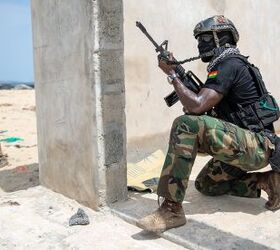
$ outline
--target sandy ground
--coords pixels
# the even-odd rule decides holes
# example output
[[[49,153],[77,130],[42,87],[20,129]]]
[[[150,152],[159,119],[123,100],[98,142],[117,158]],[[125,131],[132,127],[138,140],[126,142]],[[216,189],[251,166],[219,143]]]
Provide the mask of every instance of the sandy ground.
[[[38,185],[38,168],[36,124],[35,103],[35,97],[34,90],[0,90],[0,140],[11,137],[15,137],[23,139],[23,141],[21,141],[10,143],[1,142],[2,150],[4,154],[8,154],[9,165],[0,169],[0,193],[4,191],[9,192],[19,190]]]
[[[9,165],[0,169],[0,250],[23,249],[142,249],[181,249],[183,248],[158,236],[154,235],[146,235],[138,228],[125,222],[118,217],[114,215],[108,210],[97,212],[82,206],[76,202],[61,195],[53,192],[43,187],[39,186],[39,176],[37,152],[36,131],[35,96],[34,90],[0,90],[0,140],[10,137],[15,137],[22,138],[23,141],[9,143],[1,142],[3,153],[8,154]],[[76,212],[79,207],[83,208],[89,216],[91,224],[87,226],[80,226],[70,227],[68,224],[69,218]]]
[[[4,153],[8,154],[9,165],[0,169],[0,250],[21,249],[173,249],[182,249],[182,247],[169,241],[170,240],[191,249],[269,249],[280,250],[280,210],[276,212],[267,211],[264,207],[267,197],[263,191],[261,199],[249,199],[229,196],[213,197],[205,197],[194,189],[194,180],[203,165],[208,161],[209,157],[198,156],[193,168],[187,193],[183,206],[186,213],[187,222],[185,226],[165,232],[161,237],[143,232],[138,228],[120,219],[116,214],[132,224],[139,218],[157,208],[156,194],[145,194],[141,193],[131,194],[129,199],[125,202],[115,204],[112,210],[106,209],[98,213],[81,205],[74,201],[51,191],[39,185],[39,175],[37,154],[35,104],[34,90],[10,90],[0,92],[0,140],[9,137],[18,137],[24,140],[13,143],[1,143]],[[68,223],[70,217],[76,212],[79,207],[83,208],[89,216],[91,225],[70,227]]]
[[[27,164],[38,163],[37,152],[37,141],[36,128],[35,99],[34,90],[6,90],[8,91],[0,90],[0,131],[8,131],[0,133],[0,138],[13,137],[18,137],[23,139],[23,141],[18,142],[10,144],[6,143],[2,143],[4,151],[9,154],[10,167],[15,167],[22,163]]]

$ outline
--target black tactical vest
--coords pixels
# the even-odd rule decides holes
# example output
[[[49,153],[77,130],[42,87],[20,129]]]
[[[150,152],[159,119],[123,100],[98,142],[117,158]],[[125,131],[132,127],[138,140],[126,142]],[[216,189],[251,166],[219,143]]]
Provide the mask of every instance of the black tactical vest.
[[[279,119],[280,113],[279,108],[276,101],[272,95],[268,92],[266,88],[261,75],[259,69],[252,64],[248,62],[247,57],[240,55],[231,55],[225,58],[226,59],[233,57],[238,58],[244,62],[249,72],[252,77],[257,89],[260,98],[256,101],[246,106],[242,106],[239,104],[230,105],[226,102],[214,108],[214,110],[210,112],[210,115],[214,115],[213,114],[219,118],[254,132],[258,132],[262,131],[267,130],[274,132],[273,122]]]

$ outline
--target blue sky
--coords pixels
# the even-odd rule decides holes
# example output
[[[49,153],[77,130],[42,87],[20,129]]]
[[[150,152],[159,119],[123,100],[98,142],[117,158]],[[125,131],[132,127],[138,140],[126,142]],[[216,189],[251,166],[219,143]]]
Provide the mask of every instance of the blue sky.
[[[33,66],[32,43],[31,11],[30,4],[30,0],[0,0],[0,81],[4,80],[5,81],[11,80],[12,81],[21,81],[26,82],[33,81]]]

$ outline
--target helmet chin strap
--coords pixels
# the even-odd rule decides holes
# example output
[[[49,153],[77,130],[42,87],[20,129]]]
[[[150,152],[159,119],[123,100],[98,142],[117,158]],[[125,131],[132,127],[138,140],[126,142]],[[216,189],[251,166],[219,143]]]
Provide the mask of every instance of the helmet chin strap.
[[[213,31],[214,40],[217,48],[221,47],[220,46],[219,39],[216,31]]]

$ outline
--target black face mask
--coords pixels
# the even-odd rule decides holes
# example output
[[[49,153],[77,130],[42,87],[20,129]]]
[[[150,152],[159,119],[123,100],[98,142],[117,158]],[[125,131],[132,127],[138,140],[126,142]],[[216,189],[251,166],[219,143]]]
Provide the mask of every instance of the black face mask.
[[[216,46],[213,35],[211,34],[203,34],[197,37],[198,43],[198,47],[199,53],[200,55],[205,53],[208,52],[212,51]],[[203,57],[200,59],[204,62],[210,62],[213,56],[209,56],[207,57]]]
[[[198,43],[198,47],[199,53],[200,55],[211,51],[216,48],[216,45],[213,34],[211,33],[203,33],[197,37]],[[219,42],[220,46],[225,46],[223,45],[229,44],[233,46],[236,46],[236,44],[231,33],[228,31],[224,31],[226,32],[221,32],[217,34],[219,39]],[[209,57],[204,57],[200,59],[204,62],[209,62],[212,60],[213,56],[207,56]]]

